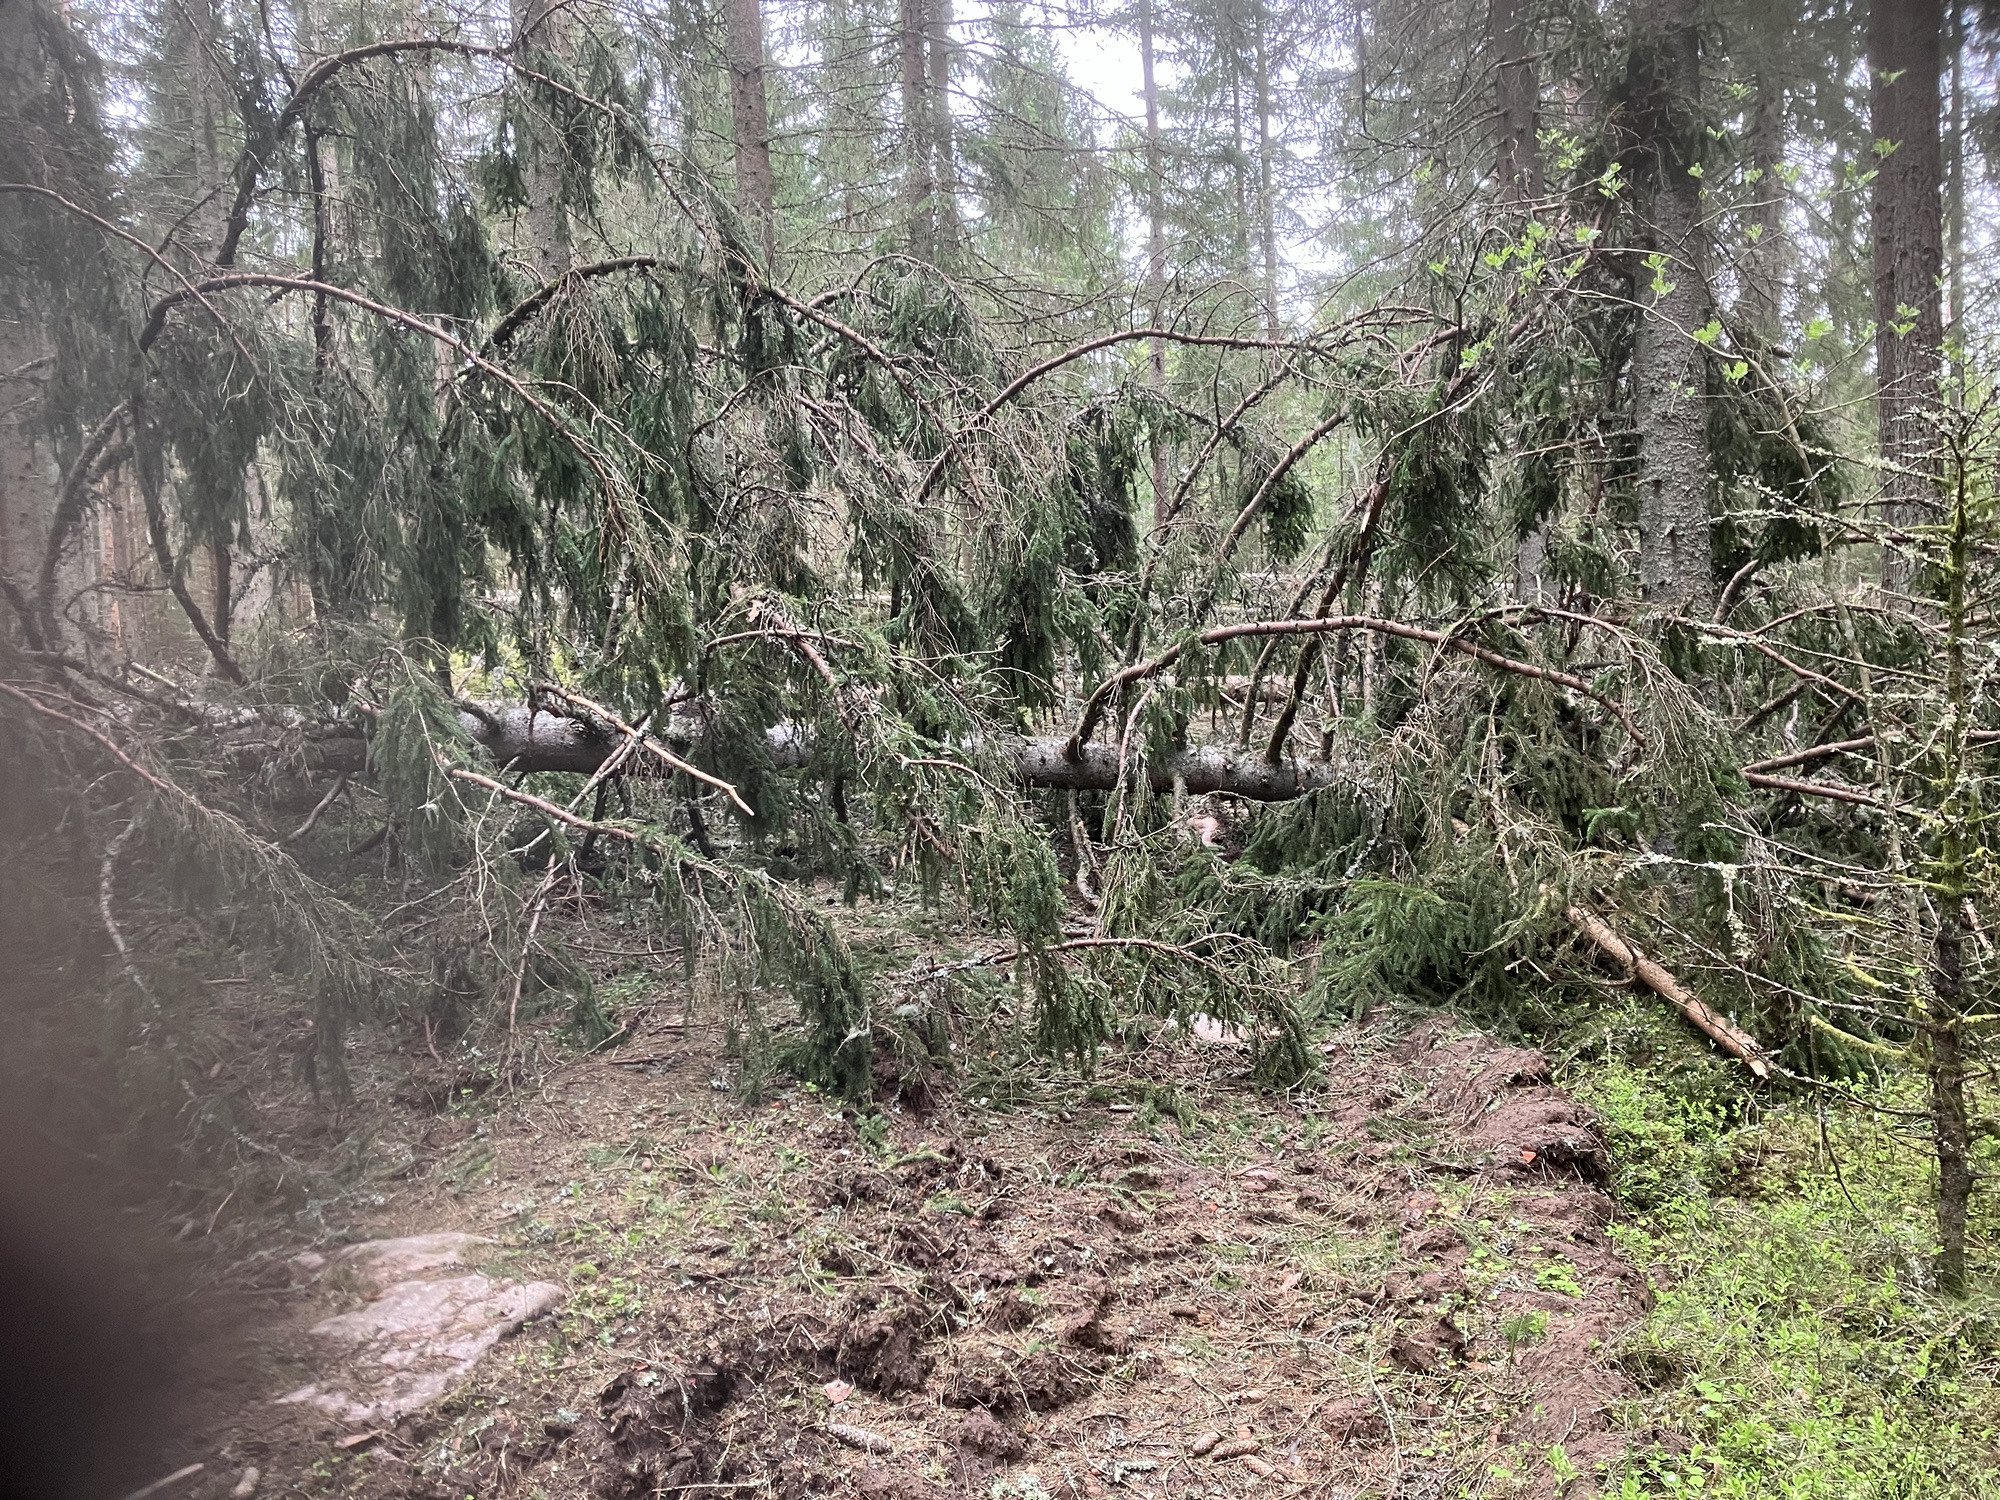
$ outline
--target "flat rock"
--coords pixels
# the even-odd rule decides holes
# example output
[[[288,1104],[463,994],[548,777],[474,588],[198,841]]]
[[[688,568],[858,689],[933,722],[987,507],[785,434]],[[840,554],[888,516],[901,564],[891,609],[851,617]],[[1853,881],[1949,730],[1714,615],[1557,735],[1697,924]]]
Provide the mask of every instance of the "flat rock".
[[[501,1281],[478,1273],[451,1275],[424,1274],[463,1268],[465,1252],[492,1242],[471,1234],[435,1234],[349,1246],[333,1256],[372,1297],[364,1306],[320,1320],[309,1332],[338,1362],[320,1380],[280,1397],[281,1402],[307,1405],[349,1425],[378,1425],[395,1421],[439,1399],[464,1379],[499,1340],[562,1302],[564,1290],[553,1283]]]
[[[365,1295],[378,1295],[397,1283],[427,1277],[440,1270],[457,1270],[465,1267],[471,1254],[495,1244],[490,1238],[467,1233],[441,1232],[400,1238],[368,1241],[348,1245],[333,1253],[331,1262],[347,1270]]]

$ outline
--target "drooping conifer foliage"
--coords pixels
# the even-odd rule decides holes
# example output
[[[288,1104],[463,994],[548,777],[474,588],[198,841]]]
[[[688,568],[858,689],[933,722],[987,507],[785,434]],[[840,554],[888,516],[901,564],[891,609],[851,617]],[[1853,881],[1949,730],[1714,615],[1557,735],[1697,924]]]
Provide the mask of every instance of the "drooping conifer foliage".
[[[1265,1083],[1308,1078],[1318,1023],[1409,997],[1544,1032],[1601,988],[1608,930],[1678,975],[1694,1021],[1769,1078],[1874,1082],[1885,1051],[1923,1061],[1947,1211],[1962,1229],[1983,1045],[1988,871],[1980,856],[1993,441],[1982,350],[1981,14],[1950,37],[1889,37],[1905,67],[1959,53],[1947,150],[1870,134],[1861,11],[1745,0],[1479,4],[1193,0],[1088,16],[943,3],[402,9],[327,3],[72,7],[0,0],[0,227],[5,743],[35,774],[15,845],[63,851],[107,929],[134,883],[163,934],[253,908],[316,1018],[301,1061],[337,1087],[343,1025],[465,1006],[511,1029],[525,992],[568,990],[583,1045],[609,1039],[585,983],[536,932],[552,899],[599,899],[679,937],[691,976],[758,1053],[858,1100],[884,1054],[933,1044],[923,1009],[998,963],[1043,1054],[1085,1066],[1132,1014],[1211,1015],[1240,1030]],[[851,902],[914,885],[1002,945],[929,977],[863,974],[826,913],[826,879]],[[151,959],[120,941],[103,975],[133,1016],[124,1056],[173,1072],[173,1024]],[[1927,215],[1949,262],[1944,315],[1881,300],[1905,220]],[[1077,38],[1144,36],[1145,98],[1092,97]],[[1871,420],[1870,349],[1921,376]]]

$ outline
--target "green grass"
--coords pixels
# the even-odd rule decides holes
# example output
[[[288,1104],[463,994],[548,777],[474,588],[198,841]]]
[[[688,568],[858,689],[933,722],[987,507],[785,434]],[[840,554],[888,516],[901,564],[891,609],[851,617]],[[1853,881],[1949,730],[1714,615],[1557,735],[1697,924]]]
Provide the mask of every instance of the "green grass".
[[[1677,1080],[1613,1063],[1577,1087],[1605,1116],[1612,1139],[1620,1248],[1654,1282],[1656,1307],[1620,1357],[1645,1389],[1630,1415],[1634,1430],[1666,1435],[1637,1445],[1606,1491],[1624,1500],[1658,1496],[1779,1497],[1785,1500],[1884,1500],[2000,1496],[2000,1307],[1990,1270],[1963,1302],[1936,1296],[1930,1272],[1934,1234],[1924,1142],[1892,1130],[1886,1116],[1852,1109],[1828,1115],[1824,1134],[1811,1104],[1786,1104],[1747,1120],[1727,1103],[1716,1069],[1686,1069]]]

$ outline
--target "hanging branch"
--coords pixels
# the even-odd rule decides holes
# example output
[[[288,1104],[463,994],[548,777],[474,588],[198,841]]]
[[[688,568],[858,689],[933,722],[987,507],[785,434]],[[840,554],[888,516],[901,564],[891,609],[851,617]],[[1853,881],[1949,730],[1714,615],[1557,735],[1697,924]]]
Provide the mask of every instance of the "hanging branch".
[[[42,638],[51,649],[59,647],[61,635],[55,609],[57,576],[70,534],[82,520],[90,483],[98,472],[98,465],[130,410],[129,400],[117,403],[90,433],[64,479],[52,517],[38,577],[34,605],[39,618]]]
[[[135,466],[139,489],[146,509],[149,536],[154,554],[164,580],[219,669],[238,687],[248,687],[249,679],[215,631],[188,588],[172,549],[168,533],[168,525],[157,482],[148,465],[142,462]]]
[[[1077,728],[1064,747],[1070,756],[1079,756],[1109,697],[1125,684],[1149,677],[1174,665],[1191,647],[1220,645],[1233,639],[1301,635],[1310,637],[1336,631],[1365,630],[1422,642],[1466,655],[1492,668],[1548,682],[1590,698],[1614,713],[1634,743],[1643,745],[1646,740],[1624,705],[1573,674],[1509,657],[1454,634],[1372,616],[1346,615],[1307,619],[1253,621],[1212,628],[1148,660],[1110,675],[1093,691]]]
[[[1377,314],[1370,313],[1324,331],[1308,340],[1275,340],[1229,335],[1194,334],[1170,328],[1150,327],[1113,332],[1077,344],[1024,371],[976,411],[949,436],[927,469],[911,504],[920,507],[934,491],[962,444],[1031,384],[1084,356],[1127,342],[1155,339],[1191,346],[1243,350],[1281,350],[1294,353],[1328,348],[1323,341],[1338,331],[1344,339]]]

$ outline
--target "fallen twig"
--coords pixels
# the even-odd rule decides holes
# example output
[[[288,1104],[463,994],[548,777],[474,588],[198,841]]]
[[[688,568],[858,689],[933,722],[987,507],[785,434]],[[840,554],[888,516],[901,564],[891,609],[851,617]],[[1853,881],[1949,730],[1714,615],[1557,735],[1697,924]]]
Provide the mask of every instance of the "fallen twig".
[[[196,1462],[175,1471],[127,1495],[123,1500],[144,1500],[185,1479],[189,1478],[205,1469],[205,1463]]]

